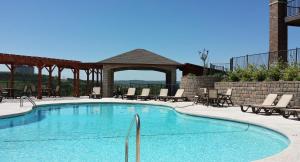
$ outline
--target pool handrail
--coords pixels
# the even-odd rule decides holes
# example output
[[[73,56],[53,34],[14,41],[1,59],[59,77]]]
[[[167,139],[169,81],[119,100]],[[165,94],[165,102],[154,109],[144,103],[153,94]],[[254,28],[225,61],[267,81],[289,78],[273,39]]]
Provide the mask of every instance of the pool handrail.
[[[36,104],[30,97],[26,96],[21,96],[20,99],[20,107],[24,107],[23,106],[24,99],[26,99],[30,102],[31,102],[33,106],[36,106]]]
[[[132,120],[130,124],[130,126],[128,130],[125,142],[125,162],[128,162],[128,144],[130,132],[132,128],[134,123],[136,123],[136,162],[140,162],[140,118],[138,114],[135,114],[133,119]]]

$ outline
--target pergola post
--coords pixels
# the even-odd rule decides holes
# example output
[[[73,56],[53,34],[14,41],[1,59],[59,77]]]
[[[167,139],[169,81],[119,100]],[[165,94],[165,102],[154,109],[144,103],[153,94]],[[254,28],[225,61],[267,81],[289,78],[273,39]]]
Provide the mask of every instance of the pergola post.
[[[47,86],[48,90],[48,96],[52,95],[51,94],[52,86],[52,73],[55,67],[51,65],[49,66],[47,67],[49,68],[46,68],[49,73],[48,78],[48,82]]]
[[[58,78],[57,82],[59,87],[59,92],[58,93],[60,97],[61,95],[61,73],[63,69],[62,67],[58,67]]]
[[[13,90],[14,86],[14,79],[15,65],[14,64],[10,64],[10,67],[7,63],[6,65],[7,67],[10,71],[10,75],[9,88],[10,88],[9,95],[10,97],[14,97],[14,88]]]
[[[92,69],[92,88],[94,85],[94,75],[95,71],[93,67]]]
[[[85,70],[87,78],[86,79],[86,94],[87,96],[90,92],[89,87],[89,81],[90,69],[86,70]]]
[[[77,67],[76,71],[77,75],[76,76],[76,97],[80,97],[80,76],[79,78],[80,74],[79,76],[80,72],[80,71]]]
[[[73,75],[73,96],[76,97],[76,69],[74,69],[76,68],[72,69]]]
[[[96,74],[96,83],[98,87],[99,85],[99,69],[97,67]]]
[[[39,64],[38,69],[38,80],[37,93],[37,97],[38,99],[42,99],[42,72],[43,66],[40,66]]]

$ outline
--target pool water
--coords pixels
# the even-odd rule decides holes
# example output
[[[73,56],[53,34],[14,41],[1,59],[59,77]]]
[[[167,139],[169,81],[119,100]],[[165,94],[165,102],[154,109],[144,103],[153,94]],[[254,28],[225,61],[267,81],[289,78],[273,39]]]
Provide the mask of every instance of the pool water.
[[[241,161],[251,161],[264,158],[280,152],[288,146],[289,140],[280,134],[261,127],[242,123],[207,118],[195,117],[180,114],[169,108],[160,106],[137,104],[98,103],[96,104],[68,104],[45,106],[36,109],[27,115],[4,119],[0,119],[0,161],[26,161],[30,162],[39,161],[88,161],[117,162],[124,161],[125,143],[125,137],[129,126],[134,114],[139,113],[141,120],[141,162],[183,162],[216,161],[236,162]],[[129,144],[129,161],[135,161],[135,129],[132,129]]]

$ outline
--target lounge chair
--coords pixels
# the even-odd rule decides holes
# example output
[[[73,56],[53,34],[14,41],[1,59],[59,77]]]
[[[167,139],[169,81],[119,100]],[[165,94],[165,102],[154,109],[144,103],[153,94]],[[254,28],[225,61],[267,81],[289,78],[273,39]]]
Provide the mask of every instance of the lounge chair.
[[[127,99],[130,98],[134,98],[135,96],[135,94],[136,88],[128,88],[127,94],[123,95],[122,98],[122,99],[127,98]]]
[[[93,99],[97,98],[101,98],[102,97],[101,92],[101,87],[93,87],[92,92],[89,96],[89,98],[95,98]]]
[[[55,89],[56,90],[52,90],[51,95],[51,96],[55,97],[59,96],[60,87],[58,84]]]
[[[150,89],[151,88],[143,88],[140,96],[139,94],[137,97],[137,99],[145,99],[143,100],[149,99]]]
[[[186,97],[183,97],[184,89],[178,89],[175,95],[173,96],[168,97],[168,99],[169,99],[174,102],[176,102],[180,99],[184,101],[186,100]]]
[[[295,107],[284,109],[282,109],[282,115],[284,118],[288,118],[292,115],[298,119],[299,121],[300,119],[300,107],[298,106],[293,106]]]
[[[31,84],[30,89],[30,96],[34,96],[37,97],[37,93],[35,85]]]
[[[200,103],[205,103],[207,100],[207,88],[199,88],[199,90],[196,96],[194,96],[194,102],[195,104]]]
[[[221,94],[221,103],[223,107],[225,103],[225,101],[228,106],[233,106],[233,103],[231,99],[232,94],[232,90],[230,87],[225,94]]]
[[[7,98],[8,96],[8,92],[2,89],[1,85],[0,87],[0,96],[2,96],[2,98],[5,97]]]
[[[290,101],[292,100],[293,96],[292,94],[285,94],[281,96],[281,97],[275,106],[264,106],[258,107],[258,110],[257,108],[256,113],[259,113],[262,108],[264,110],[266,115],[272,115],[273,112],[276,112],[281,114],[282,112],[290,106]]]
[[[166,101],[168,98],[168,89],[160,89],[160,93],[157,97],[156,95],[156,100],[159,99],[157,100],[162,100]]]
[[[221,98],[218,93],[218,90],[216,89],[210,89],[208,90],[207,105],[212,105],[221,106]]]
[[[252,104],[244,105],[240,105],[241,109],[242,112],[246,112],[249,108],[251,108],[253,113],[256,113],[257,112],[256,108],[266,106],[270,106],[274,105],[274,103],[276,100],[278,95],[276,94],[268,94],[262,104]]]

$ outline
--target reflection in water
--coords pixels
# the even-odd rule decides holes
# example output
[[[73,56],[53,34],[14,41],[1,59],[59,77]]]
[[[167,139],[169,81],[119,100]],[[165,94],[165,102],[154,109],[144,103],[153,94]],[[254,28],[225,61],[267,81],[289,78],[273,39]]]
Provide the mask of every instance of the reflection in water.
[[[29,124],[31,123],[40,121],[44,119],[45,117],[45,112],[44,112],[40,110],[33,110],[31,113],[21,116],[9,118],[3,119],[1,119],[0,125],[0,129],[2,129],[17,126]]]

